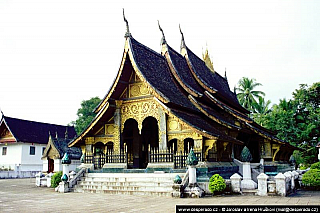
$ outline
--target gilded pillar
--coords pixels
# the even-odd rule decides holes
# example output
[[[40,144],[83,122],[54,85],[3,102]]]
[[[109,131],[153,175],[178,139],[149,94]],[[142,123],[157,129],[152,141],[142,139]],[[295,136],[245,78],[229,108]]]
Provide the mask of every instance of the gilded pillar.
[[[160,107],[158,108],[159,112],[159,121],[158,119],[159,125],[159,145],[160,149],[165,149],[167,148],[167,144],[166,129],[166,115],[164,111]]]
[[[122,101],[116,101],[116,109],[114,115],[114,148],[114,152],[116,153],[120,153],[120,149],[121,131],[121,109]]]

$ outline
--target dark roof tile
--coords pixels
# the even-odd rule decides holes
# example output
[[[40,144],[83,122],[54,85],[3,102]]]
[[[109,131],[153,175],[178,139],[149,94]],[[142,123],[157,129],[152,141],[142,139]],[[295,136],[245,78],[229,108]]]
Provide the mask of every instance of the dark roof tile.
[[[77,135],[73,126],[66,126],[51,124],[32,121],[25,120],[4,116],[3,118],[6,123],[7,123],[8,127],[18,142],[28,142],[33,143],[46,144],[48,143],[49,133],[49,131],[54,138],[56,134],[61,138],[65,138],[66,127],[68,130],[68,138],[72,139]]]

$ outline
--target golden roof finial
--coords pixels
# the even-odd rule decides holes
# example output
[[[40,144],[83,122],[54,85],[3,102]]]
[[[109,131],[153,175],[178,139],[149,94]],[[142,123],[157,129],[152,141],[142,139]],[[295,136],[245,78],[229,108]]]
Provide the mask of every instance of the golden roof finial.
[[[124,7],[123,10],[123,17],[126,24],[126,29],[125,38],[130,37],[131,37],[131,34],[129,30],[129,25],[127,19],[125,18]]]

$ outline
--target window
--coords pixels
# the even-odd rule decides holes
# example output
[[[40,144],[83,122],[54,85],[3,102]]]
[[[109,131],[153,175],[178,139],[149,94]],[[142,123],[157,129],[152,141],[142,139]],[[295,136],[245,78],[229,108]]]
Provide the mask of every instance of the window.
[[[30,155],[35,155],[35,147],[34,146],[30,146]]]
[[[3,147],[2,150],[2,155],[6,155],[7,153],[7,147]]]
[[[44,152],[46,148],[47,147],[42,147],[42,156]]]

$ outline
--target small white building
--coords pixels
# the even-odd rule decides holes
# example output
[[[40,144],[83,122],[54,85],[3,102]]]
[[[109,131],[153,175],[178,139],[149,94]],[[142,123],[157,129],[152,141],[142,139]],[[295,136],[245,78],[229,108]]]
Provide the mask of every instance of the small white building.
[[[5,171],[12,170],[15,172],[39,172],[43,170],[43,165],[42,156],[47,145],[49,137],[49,132],[60,137],[65,137],[66,129],[70,138],[74,138],[76,134],[74,127],[50,124],[13,118],[5,116],[2,116],[0,124],[0,171]],[[14,177],[13,175],[8,177]]]
[[[65,153],[68,153],[68,155],[72,163],[68,166],[70,171],[75,171],[77,167],[81,165],[80,160],[82,153],[81,149],[77,147],[73,147],[69,148],[68,144],[73,138],[68,137],[68,133],[66,130],[65,134],[65,137],[61,138],[56,137],[52,137],[50,133],[49,136],[49,140],[42,157],[43,161],[43,171],[48,173],[53,172],[62,171],[63,169],[62,165],[63,166],[61,161]]]

